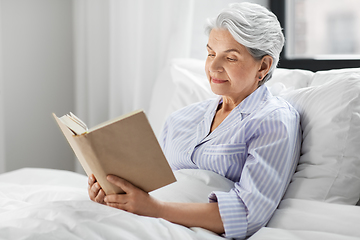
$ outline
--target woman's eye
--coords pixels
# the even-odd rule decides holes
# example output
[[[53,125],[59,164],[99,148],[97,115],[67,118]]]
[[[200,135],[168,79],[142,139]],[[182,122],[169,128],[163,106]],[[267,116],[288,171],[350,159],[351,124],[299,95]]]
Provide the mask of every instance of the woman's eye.
[[[230,61],[236,61],[236,59],[228,57],[227,59]]]
[[[215,55],[210,53],[209,52],[208,57],[214,57]]]

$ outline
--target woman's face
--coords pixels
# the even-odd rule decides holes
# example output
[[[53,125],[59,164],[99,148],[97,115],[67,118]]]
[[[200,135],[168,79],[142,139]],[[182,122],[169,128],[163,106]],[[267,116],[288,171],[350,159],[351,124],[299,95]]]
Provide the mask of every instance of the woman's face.
[[[250,54],[245,47],[236,41],[232,36],[228,30],[218,29],[213,29],[210,33],[207,47],[208,53],[205,66],[206,74],[210,83],[212,91],[216,94],[227,98],[237,104],[238,104],[250,94],[257,89],[261,75],[261,69],[262,61],[256,61]]]

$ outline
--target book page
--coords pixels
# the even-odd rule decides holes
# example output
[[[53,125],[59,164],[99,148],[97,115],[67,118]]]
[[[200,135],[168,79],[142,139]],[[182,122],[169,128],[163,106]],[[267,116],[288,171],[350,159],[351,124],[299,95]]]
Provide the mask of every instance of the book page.
[[[59,118],[59,120],[63,123],[71,130],[77,135],[81,135],[87,132],[87,129],[80,125],[71,118],[69,116],[65,115]]]

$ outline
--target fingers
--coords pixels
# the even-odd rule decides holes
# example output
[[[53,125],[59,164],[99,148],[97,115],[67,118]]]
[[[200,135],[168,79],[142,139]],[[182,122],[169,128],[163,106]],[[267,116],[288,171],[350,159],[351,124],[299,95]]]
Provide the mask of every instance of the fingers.
[[[129,182],[121,178],[114,175],[107,175],[107,180],[111,183],[121,188],[125,193],[123,194],[115,194],[107,195],[104,199],[105,204],[112,207],[127,211],[134,212],[133,208],[132,208],[134,200],[134,194],[140,190],[137,188]]]
[[[93,201],[110,206],[116,208],[134,213],[142,212],[142,206],[141,202],[144,202],[146,196],[148,198],[148,194],[144,192],[127,181],[119,177],[112,175],[107,175],[107,180],[111,183],[121,188],[125,193],[123,194],[116,194],[106,195],[94,176],[90,174],[88,181],[88,191],[90,199]]]
[[[132,185],[127,182],[121,180],[116,183],[120,183],[117,185],[123,188],[127,188],[126,193],[122,194],[113,194],[107,195],[104,199],[105,204],[111,207],[117,208],[125,211],[140,215],[147,216],[156,216],[156,215],[161,204],[161,202],[153,198],[147,193],[136,187]],[[130,192],[129,189],[133,189]]]
[[[111,203],[126,204],[128,201],[128,196],[125,194],[113,194],[106,196],[104,199],[105,202],[107,203]]]
[[[94,176],[95,175],[90,175],[88,181],[88,194],[91,200],[96,202],[104,204],[104,199],[106,195],[104,191],[102,189],[100,185],[96,180]]]
[[[102,202],[100,198],[103,191],[100,186],[98,182],[94,183],[93,185],[89,186],[89,190],[88,191],[90,199],[97,202],[101,203]]]
[[[119,187],[126,193],[133,191],[133,190],[137,188],[129,182],[121,178],[114,175],[108,175],[107,178],[108,181]]]
[[[104,200],[105,196],[106,196],[104,191],[101,189],[100,189],[96,197],[95,198],[95,202],[96,202],[100,203],[105,204]]]
[[[93,185],[96,181],[96,179],[94,175],[92,174],[91,174],[88,179],[88,184],[89,186]]]
[[[104,197],[104,204],[106,204],[108,206],[112,207],[126,211],[129,211],[129,206],[128,204],[130,200],[128,194],[111,194]]]

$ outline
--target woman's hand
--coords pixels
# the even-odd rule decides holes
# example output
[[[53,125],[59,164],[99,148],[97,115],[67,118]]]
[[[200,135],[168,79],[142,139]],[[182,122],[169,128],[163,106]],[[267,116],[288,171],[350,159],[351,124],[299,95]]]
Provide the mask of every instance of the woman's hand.
[[[224,232],[224,229],[217,203],[181,203],[163,202],[152,197],[152,196],[123,179],[113,175],[109,175],[107,178],[108,181],[121,188],[126,193],[122,194],[114,194],[108,195],[103,199],[106,205],[130,212],[138,215],[161,218],[165,219],[169,221],[189,227],[201,227],[220,234]]]
[[[121,188],[125,193],[121,194],[115,194],[107,195],[104,200],[105,204],[109,206],[130,212],[136,214],[145,216],[156,217],[158,216],[162,203],[162,202],[152,197],[147,193],[133,185],[127,181],[123,179],[113,175],[109,175],[107,178],[108,181]]]
[[[98,203],[105,204],[104,199],[106,195],[105,194],[105,193],[98,182],[97,181],[94,175],[93,174],[89,176],[88,181],[88,193],[91,200]]]
[[[111,183],[121,188],[126,193],[120,194],[116,194],[106,195],[100,187],[94,176],[89,176],[89,195],[91,200],[105,204],[109,206],[133,213],[138,215],[161,218],[165,219],[169,221],[189,227],[201,227],[220,234],[225,232],[217,203],[189,203],[163,202],[154,198],[147,193],[123,179],[113,175],[108,175],[107,180]]]

